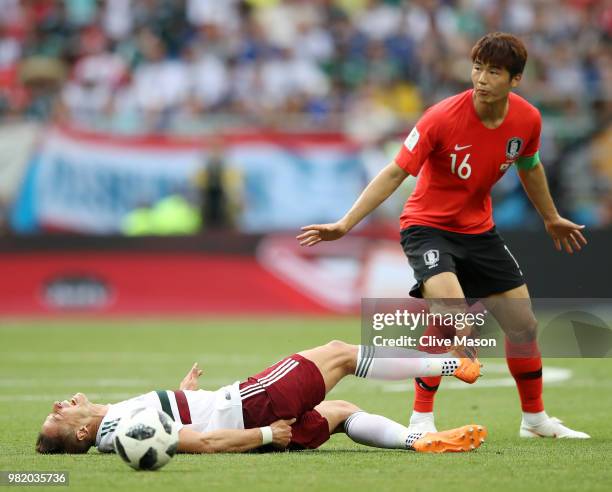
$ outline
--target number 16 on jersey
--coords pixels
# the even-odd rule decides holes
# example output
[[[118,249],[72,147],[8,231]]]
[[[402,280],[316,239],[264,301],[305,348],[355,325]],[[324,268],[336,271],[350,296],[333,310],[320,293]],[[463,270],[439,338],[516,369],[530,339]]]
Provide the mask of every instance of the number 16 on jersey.
[[[450,154],[451,160],[451,173],[456,175],[465,180],[469,179],[472,173],[472,169],[469,163],[470,153],[466,154],[462,161],[457,168],[457,154],[452,153],[454,154]]]

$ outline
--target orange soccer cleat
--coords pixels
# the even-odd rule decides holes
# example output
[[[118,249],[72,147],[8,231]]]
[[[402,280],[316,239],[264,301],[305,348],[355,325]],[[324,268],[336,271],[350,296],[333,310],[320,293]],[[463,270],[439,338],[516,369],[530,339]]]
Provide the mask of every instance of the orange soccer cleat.
[[[470,451],[478,448],[484,443],[488,433],[486,427],[473,424],[441,432],[427,433],[412,444],[412,449],[417,452],[429,453],[462,452]]]
[[[458,368],[454,371],[453,376],[469,384],[474,384],[481,375],[481,369],[482,365],[479,360],[475,357],[464,357],[469,354],[457,354],[460,355],[460,363]]]

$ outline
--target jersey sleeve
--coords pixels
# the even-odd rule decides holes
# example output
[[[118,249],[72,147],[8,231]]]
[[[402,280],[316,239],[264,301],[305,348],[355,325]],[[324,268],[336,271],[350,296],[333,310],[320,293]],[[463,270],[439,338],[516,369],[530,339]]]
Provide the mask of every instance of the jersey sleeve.
[[[116,430],[121,420],[121,416],[117,414],[117,410],[116,412],[117,405],[110,405],[110,408],[100,424],[96,437],[95,445],[101,453],[108,453],[114,451],[113,441]]]
[[[438,120],[435,112],[430,110],[423,115],[406,139],[395,158],[396,164],[412,176],[417,176],[426,159],[435,147],[438,130]]]
[[[541,135],[542,121],[540,113],[536,110],[536,115],[533,132],[530,139],[527,143],[524,150],[519,158],[517,159],[516,164],[517,168],[524,170],[532,169],[540,163],[539,153],[540,139]]]
[[[106,433],[101,437],[100,441],[97,446],[99,452],[104,453],[114,453],[114,438],[116,431],[116,425],[112,430]]]

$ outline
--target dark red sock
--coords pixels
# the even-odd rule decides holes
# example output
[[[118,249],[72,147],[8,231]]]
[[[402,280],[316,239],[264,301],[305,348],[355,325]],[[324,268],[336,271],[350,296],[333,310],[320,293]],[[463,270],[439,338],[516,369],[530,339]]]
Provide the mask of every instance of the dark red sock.
[[[514,343],[506,338],[505,346],[506,348],[506,358],[508,367],[515,380],[520,397],[522,410],[525,412],[535,413],[544,411],[543,395],[542,362],[541,355],[536,341],[524,343]]]

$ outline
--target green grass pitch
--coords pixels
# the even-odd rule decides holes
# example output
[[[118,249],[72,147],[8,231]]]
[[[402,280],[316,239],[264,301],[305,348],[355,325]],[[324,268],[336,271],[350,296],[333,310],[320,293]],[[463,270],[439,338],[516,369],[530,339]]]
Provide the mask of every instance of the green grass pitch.
[[[289,491],[314,490],[336,491],[409,490],[419,491],[530,490],[570,491],[607,490],[612,489],[612,418],[612,359],[585,360],[545,360],[552,382],[545,385],[545,399],[548,413],[563,419],[571,426],[590,433],[594,438],[586,441],[520,440],[517,435],[520,416],[518,398],[502,360],[485,361],[485,376],[477,386],[463,388],[452,380],[445,380],[437,399],[437,427],[448,428],[474,422],[486,425],[491,435],[481,450],[466,454],[424,455],[408,452],[378,450],[356,446],[344,436],[335,436],[318,451],[269,455],[178,456],[165,468],[157,472],[134,472],[115,455],[100,455],[95,449],[83,456],[38,456],[33,449],[37,431],[53,400],[66,398],[80,390],[99,403],[113,402],[151,390],[175,388],[195,360],[204,368],[203,387],[212,389],[257,372],[286,355],[336,338],[359,343],[359,320],[342,318],[283,319],[236,319],[170,320],[158,321],[132,320],[4,321],[0,325],[0,471],[58,470],[70,472],[70,490],[196,491],[217,490]],[[409,384],[364,381],[348,378],[332,393],[331,398],[351,400],[368,411],[380,413],[406,424],[413,394]]]

